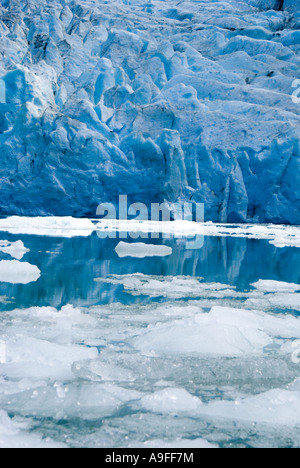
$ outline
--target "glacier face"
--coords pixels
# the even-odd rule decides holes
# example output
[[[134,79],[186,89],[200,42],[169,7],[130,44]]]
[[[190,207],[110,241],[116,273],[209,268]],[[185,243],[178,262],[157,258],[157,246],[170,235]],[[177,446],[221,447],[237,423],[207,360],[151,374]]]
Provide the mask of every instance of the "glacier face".
[[[225,222],[264,222],[300,224],[300,102],[298,89],[300,85],[300,0],[216,0],[176,2],[172,0],[109,0],[1,0],[0,17],[0,194],[1,198],[0,215],[51,215],[94,216],[99,202],[117,202],[119,194],[128,194],[129,201],[146,203],[185,200],[206,203],[206,220]]]

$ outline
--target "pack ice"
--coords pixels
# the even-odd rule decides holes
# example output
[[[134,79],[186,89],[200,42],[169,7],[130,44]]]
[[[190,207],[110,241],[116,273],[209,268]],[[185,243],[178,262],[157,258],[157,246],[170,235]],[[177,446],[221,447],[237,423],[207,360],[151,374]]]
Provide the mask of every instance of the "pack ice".
[[[74,447],[134,447],[212,447],[232,444],[278,446],[299,445],[300,406],[300,370],[299,366],[300,334],[300,318],[289,313],[278,314],[277,310],[286,302],[287,311],[299,303],[300,285],[263,279],[252,285],[252,290],[234,294],[233,287],[187,277],[173,278],[149,277],[145,276],[132,278],[131,287],[137,292],[151,296],[164,292],[168,302],[133,303],[129,305],[115,303],[84,308],[76,308],[71,305],[58,309],[51,307],[32,307],[2,312],[0,330],[5,350],[0,359],[0,446],[42,446],[63,444]],[[128,288],[130,277],[112,277]],[[250,298],[262,300],[263,304],[251,303]],[[288,306],[288,299],[292,294],[295,301]],[[190,291],[195,291],[195,297],[190,297]]]
[[[206,220],[222,222],[266,222],[299,224],[299,127],[299,55],[300,33],[299,0],[262,0],[192,1],[154,0],[146,3],[141,0],[82,1],[78,0],[2,0],[0,10],[0,171],[1,215],[53,215],[92,216],[100,202],[117,202],[119,194],[128,194],[129,200],[146,202],[187,200],[206,203]]]

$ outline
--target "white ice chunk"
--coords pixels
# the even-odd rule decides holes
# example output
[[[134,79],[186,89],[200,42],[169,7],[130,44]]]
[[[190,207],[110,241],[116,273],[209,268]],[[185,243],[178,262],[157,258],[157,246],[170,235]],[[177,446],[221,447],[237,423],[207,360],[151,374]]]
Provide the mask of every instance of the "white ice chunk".
[[[0,261],[0,282],[3,282],[15,284],[26,284],[37,281],[42,273],[37,266],[30,264],[26,262],[20,262],[16,260],[10,261],[6,261],[2,260],[4,261]]]
[[[13,216],[5,219],[0,219],[0,230],[14,234],[24,234],[41,235],[57,237],[63,237],[67,238],[79,236],[89,236],[94,232],[95,227],[91,220],[68,217],[39,217],[33,218]]]
[[[11,419],[5,411],[0,410],[0,448],[21,448],[25,449],[30,448],[67,448],[64,444],[60,443],[56,443],[48,438],[44,439],[40,436],[35,434],[29,433],[28,429],[29,429],[28,425],[21,420]]]
[[[281,309],[289,309],[300,310],[300,285],[292,283],[281,282],[270,280],[260,280],[252,285],[256,290],[249,293],[247,301],[245,303],[246,306],[262,309],[272,309],[276,308]]]
[[[21,241],[17,241],[12,243],[7,241],[0,241],[0,251],[9,255],[14,258],[18,260],[21,260],[26,253],[29,252],[29,249],[25,248],[24,243]]]
[[[124,289],[129,293],[133,295],[145,295],[151,297],[163,297],[171,299],[178,299],[183,298],[193,299],[198,298],[202,300],[202,307],[208,307],[219,304],[224,305],[232,304],[236,305],[238,300],[243,300],[245,306],[253,309],[262,310],[278,308],[279,309],[291,309],[300,310],[299,285],[292,283],[287,283],[270,280],[261,280],[253,284],[255,288],[241,292],[237,291],[235,286],[219,283],[205,283],[202,278],[183,276],[179,276],[169,277],[145,275],[138,273],[130,275],[112,275],[105,278],[96,278],[95,281],[100,282],[123,285]]]
[[[300,424],[300,392],[283,389],[274,389],[261,394],[238,399],[234,401],[222,401],[209,403],[206,407],[199,408],[199,413],[219,418],[224,418],[232,420],[239,420],[266,423],[274,425],[282,425],[295,426]]]
[[[101,362],[101,358],[97,360],[92,360],[88,361],[76,362],[73,366],[72,370],[75,375],[79,378],[83,378],[88,380],[97,381],[104,381],[108,382],[113,381],[123,382],[130,381],[134,381],[135,379],[132,373],[127,370],[112,364],[108,364]]]
[[[259,281],[253,284],[252,286],[256,288],[257,290],[268,293],[273,292],[292,293],[298,291],[300,291],[300,285],[298,284],[282,282],[270,280],[259,280]]]
[[[127,257],[145,258],[146,257],[163,257],[172,255],[173,249],[170,247],[162,245],[156,245],[141,243],[134,243],[130,244],[128,243],[120,242],[116,248],[116,252],[120,258]]]
[[[19,336],[21,337],[10,338],[5,342],[6,346],[6,363],[0,365],[0,370],[6,375],[12,378],[24,378],[39,379],[43,378],[52,379],[58,379],[71,378],[73,374],[71,369],[74,362],[83,360],[96,359],[98,355],[97,349],[78,345],[74,345],[59,344],[44,340],[26,336]]]
[[[63,383],[58,381],[53,384],[41,385],[37,388],[9,396],[10,400],[14,402],[14,406],[25,416],[29,416],[32,414],[38,414],[41,418],[46,417],[58,419],[65,418],[79,418],[82,420],[96,420],[114,413],[125,403],[137,400],[141,397],[141,393],[134,390],[129,390],[125,388],[114,385],[108,385],[91,382],[72,381]]]
[[[186,390],[179,388],[167,388],[160,391],[142,397],[140,402],[143,408],[149,411],[165,414],[187,412],[196,411],[202,404],[200,399],[189,394]]]
[[[261,354],[267,346],[272,344],[276,338],[298,338],[300,334],[300,320],[289,316],[278,316],[256,311],[252,311],[222,307],[213,307],[210,313],[202,313],[190,318],[164,323],[149,326],[146,332],[133,339],[134,345],[146,355],[167,354],[194,354],[224,356],[237,356]]]

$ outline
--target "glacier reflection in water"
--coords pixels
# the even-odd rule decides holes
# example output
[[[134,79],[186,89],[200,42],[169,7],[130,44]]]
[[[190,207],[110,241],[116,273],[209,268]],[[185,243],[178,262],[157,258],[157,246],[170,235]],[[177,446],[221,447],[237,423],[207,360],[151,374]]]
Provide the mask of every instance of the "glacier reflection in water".
[[[300,304],[299,300],[300,250],[296,248],[278,248],[264,240],[226,237],[206,237],[202,249],[187,251],[185,239],[153,240],[145,241],[149,246],[138,245],[135,258],[134,248],[119,243],[119,239],[100,239],[95,232],[89,237],[61,238],[1,233],[0,261],[10,262],[12,252],[19,256],[21,262],[36,267],[41,273],[29,279],[27,284],[12,284],[13,272],[0,283],[0,338],[0,445],[7,446],[12,442],[17,446],[119,447],[219,447],[300,446],[300,369],[297,351],[300,341]]]
[[[242,238],[232,238],[206,237],[202,248],[198,250],[185,250],[185,239],[158,240],[142,240],[146,243],[170,246],[174,253],[165,257],[136,258],[132,257],[119,258],[115,250],[119,243],[118,239],[100,239],[95,232],[89,237],[59,238],[25,235],[15,235],[0,233],[0,239],[8,239],[9,241],[22,240],[26,247],[30,249],[23,260],[38,267],[42,273],[38,281],[25,285],[14,285],[0,282],[0,296],[8,296],[13,302],[9,305],[0,305],[3,310],[9,308],[26,308],[34,306],[46,306],[61,307],[67,304],[78,306],[88,306],[118,301],[125,302],[144,300],[142,298],[134,299],[122,294],[122,288],[95,283],[94,279],[111,275],[125,275],[137,273],[159,276],[191,276],[202,277],[205,282],[218,282],[235,286],[240,290],[246,289],[253,283],[261,279],[298,283],[300,278],[300,250],[296,248],[276,248],[267,241]],[[9,259],[7,255],[0,253],[0,258]]]

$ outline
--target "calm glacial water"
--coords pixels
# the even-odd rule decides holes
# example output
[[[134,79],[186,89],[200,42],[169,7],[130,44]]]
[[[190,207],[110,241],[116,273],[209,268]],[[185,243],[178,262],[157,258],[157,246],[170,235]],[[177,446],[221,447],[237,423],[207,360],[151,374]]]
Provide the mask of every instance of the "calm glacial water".
[[[23,423],[15,437],[17,442],[21,434],[41,440],[74,447],[200,446],[205,441],[220,447],[300,446],[300,364],[291,358],[292,345],[300,339],[298,290],[294,287],[278,289],[274,281],[300,284],[300,250],[295,248],[277,248],[266,241],[241,238],[206,237],[202,249],[187,251],[184,239],[164,240],[165,245],[173,248],[173,254],[167,257],[137,258],[131,257],[119,258],[115,250],[119,239],[100,239],[96,233],[87,238],[79,237],[70,239],[1,233],[0,238],[14,242],[20,239],[30,251],[20,260],[37,266],[41,272],[39,280],[25,285],[0,282],[0,295],[8,298],[1,303],[1,335],[7,346],[7,357],[0,365],[0,406],[14,424]],[[270,291],[250,286],[260,280],[272,280]],[[219,309],[210,322],[206,321],[212,308]],[[12,260],[8,255],[1,253],[0,260]],[[245,311],[240,315],[234,315],[239,308]],[[131,276],[138,273],[146,276]]]
[[[235,286],[241,291],[248,289],[251,284],[261,279],[281,281],[300,284],[300,250],[296,248],[277,248],[265,240],[250,240],[243,238],[206,237],[203,247],[198,250],[185,250],[185,239],[143,240],[142,242],[160,245],[164,244],[173,248],[173,256],[140,259],[131,257],[119,258],[115,250],[119,239],[100,239],[96,233],[87,238],[81,237],[69,239],[0,233],[0,240],[7,240],[11,242],[22,240],[26,247],[30,250],[22,260],[38,266],[42,274],[38,281],[25,285],[14,285],[0,282],[0,295],[6,295],[12,301],[10,305],[0,305],[3,310],[36,306],[50,306],[58,308],[68,304],[76,306],[89,306],[120,301],[124,304],[148,300],[142,297],[135,298],[123,293],[123,288],[96,283],[93,279],[113,275],[126,275],[138,273],[159,276],[181,276],[202,277],[205,282],[221,283]],[[10,259],[10,257],[0,252],[0,259]],[[136,242],[129,238],[128,242]]]

